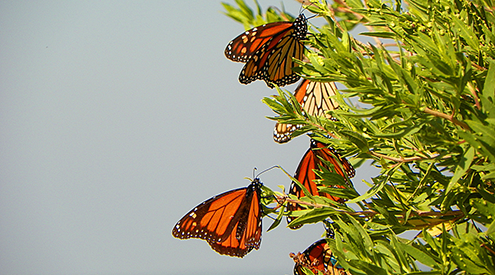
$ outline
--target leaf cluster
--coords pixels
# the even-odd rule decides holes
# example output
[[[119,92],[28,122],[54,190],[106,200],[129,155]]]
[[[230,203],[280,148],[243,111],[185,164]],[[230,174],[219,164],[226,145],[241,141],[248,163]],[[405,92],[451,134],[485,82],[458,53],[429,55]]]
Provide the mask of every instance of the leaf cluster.
[[[334,81],[344,87],[336,97],[341,109],[328,112],[337,121],[305,114],[292,94],[278,88],[278,95],[262,99],[278,116],[270,118],[282,123],[305,125],[292,136],[305,134],[330,145],[350,158],[357,168],[367,160],[380,170],[380,175],[370,179],[368,192],[361,195],[348,183],[346,191],[322,187],[324,191],[349,200],[345,205],[329,202],[317,196],[304,197],[307,209],[290,215],[299,216],[292,225],[330,221],[336,238],[327,240],[340,265],[353,274],[414,274],[422,272],[416,264],[426,265],[429,274],[495,274],[495,184],[495,4],[488,0],[416,0],[388,2],[373,0],[336,1],[331,5],[324,1],[313,1],[306,9],[325,19],[326,25],[310,27],[312,35],[308,36],[306,58],[295,70],[305,78],[315,81]],[[263,22],[276,21],[288,15],[275,9],[268,9],[264,18],[258,3],[256,16],[243,1],[237,0],[238,9],[224,3],[228,15],[248,27]],[[374,43],[364,43],[353,37],[349,30],[363,27],[367,29],[360,34],[371,38]],[[338,179],[332,171],[322,171],[322,179],[343,184],[350,179]],[[402,238],[398,235],[408,231],[421,233],[411,240]],[[278,222],[286,214],[281,207]]]

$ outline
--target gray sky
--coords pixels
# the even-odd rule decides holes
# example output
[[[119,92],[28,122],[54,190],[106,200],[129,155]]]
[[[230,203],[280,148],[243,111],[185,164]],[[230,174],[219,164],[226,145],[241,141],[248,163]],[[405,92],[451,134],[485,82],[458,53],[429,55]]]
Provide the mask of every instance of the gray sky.
[[[300,137],[285,145],[279,145],[272,141],[273,122],[264,117],[274,114],[260,100],[276,92],[259,81],[247,86],[239,84],[237,78],[243,65],[226,60],[223,51],[228,42],[244,30],[242,26],[224,15],[219,1],[120,1],[1,1],[0,6],[0,231],[0,271],[5,274],[292,274],[293,263],[287,254],[303,250],[323,234],[322,225],[305,226],[296,232],[285,228],[285,222],[276,230],[265,233],[272,221],[265,217],[262,247],[241,259],[218,255],[202,240],[177,240],[170,235],[174,224],[193,207],[214,195],[250,184],[244,177],[252,177],[253,168],[263,169],[279,164],[292,173],[309,145],[308,137]],[[274,170],[261,176],[262,183],[279,192],[278,185],[289,186],[290,180],[280,171]],[[365,191],[361,178],[368,179],[374,173],[360,167],[353,183]],[[297,16],[301,5],[293,1],[283,1],[287,10]],[[282,2],[260,0],[263,8]],[[294,85],[286,87],[293,92]]]

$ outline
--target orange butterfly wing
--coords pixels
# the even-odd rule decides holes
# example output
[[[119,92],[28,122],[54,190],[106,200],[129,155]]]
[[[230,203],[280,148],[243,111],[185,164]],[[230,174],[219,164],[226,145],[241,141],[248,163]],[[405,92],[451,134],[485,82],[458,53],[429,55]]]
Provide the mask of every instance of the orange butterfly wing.
[[[327,148],[325,144],[314,140],[311,140],[310,148],[307,150],[299,164],[294,177],[313,195],[326,197],[337,202],[344,202],[344,199],[332,196],[327,193],[319,192],[316,183],[313,181],[319,178],[313,170],[320,170],[319,167],[330,168],[320,159],[323,159],[333,164],[333,170],[343,177],[345,177],[344,171],[348,177],[351,178],[355,176],[355,171],[351,164],[344,158],[340,157],[336,151],[330,148]],[[296,183],[292,182],[289,193],[300,198],[305,196],[303,191]],[[288,211],[295,211],[300,210],[303,208],[295,203],[288,203]],[[295,218],[288,216],[287,221],[289,224]],[[302,226],[296,226],[289,228],[296,229]],[[333,187],[345,188],[341,186],[335,186]]]
[[[298,253],[298,255],[293,256],[293,260],[295,261],[294,272],[295,275],[303,275],[305,274],[302,269],[303,266],[311,270],[314,274],[318,274],[318,270],[324,274],[348,275],[349,273],[339,266],[335,266],[336,260],[333,255],[325,239],[323,239],[314,243],[309,247],[302,253]]]
[[[253,201],[250,206],[250,209],[237,210],[242,212],[237,223],[234,227],[233,230],[226,240],[222,242],[209,242],[210,246],[216,251],[222,254],[233,256],[241,257],[247,254],[253,249],[259,249],[261,241],[262,225],[259,197],[253,196]]]
[[[248,187],[240,188],[226,192],[211,198],[197,206],[184,216],[175,226],[172,232],[173,236],[180,239],[198,238],[207,241],[213,250],[221,254],[238,257],[243,257],[253,249],[259,249],[261,241],[262,222],[262,216],[260,204],[260,190],[262,183],[256,178]]]
[[[246,63],[253,54],[266,44],[272,42],[274,36],[287,31],[293,26],[293,22],[273,22],[257,27],[251,29],[241,34],[229,42],[224,52],[225,56],[232,61]]]
[[[318,150],[315,150],[315,153],[322,158],[332,163],[334,167],[333,167],[339,175],[345,177],[344,171],[347,177],[351,178],[355,176],[355,170],[353,166],[348,162],[346,158],[341,157],[333,148],[329,148],[324,144],[320,142],[313,140],[315,145]],[[321,166],[326,167],[319,159],[318,161]],[[344,170],[343,172],[341,166],[342,166]]]
[[[326,115],[327,118],[331,119],[332,117],[324,113],[327,111],[336,109],[339,107],[338,103],[332,97],[338,92],[334,82],[316,82],[305,79],[303,80],[296,89],[294,93],[294,96],[299,103],[306,114],[314,116],[321,116]],[[283,143],[288,142],[291,138],[291,134],[296,130],[302,127],[302,125],[284,124],[276,123],[273,135],[274,140],[278,143]]]
[[[247,31],[237,37],[228,44],[225,50],[225,54],[227,58],[233,61],[246,63],[239,76],[239,81],[243,84],[248,84],[256,80],[264,80],[269,87],[273,88],[273,83],[279,86],[284,86],[295,82],[301,77],[291,70],[298,65],[291,58],[302,60],[304,51],[304,45],[299,41],[305,39],[307,32],[307,20],[302,13],[294,22],[280,22],[270,23]]]

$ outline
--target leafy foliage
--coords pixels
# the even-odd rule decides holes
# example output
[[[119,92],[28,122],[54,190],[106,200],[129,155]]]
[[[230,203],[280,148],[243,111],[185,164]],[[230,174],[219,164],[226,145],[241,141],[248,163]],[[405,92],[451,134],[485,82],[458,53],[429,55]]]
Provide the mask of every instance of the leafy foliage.
[[[326,25],[311,28],[312,35],[308,36],[307,60],[299,61],[300,67],[293,68],[305,78],[315,81],[335,81],[344,86],[337,98],[341,108],[330,112],[337,121],[306,115],[290,92],[278,89],[278,96],[262,99],[277,115],[273,119],[281,123],[304,124],[294,135],[307,134],[313,138],[333,146],[358,165],[368,160],[381,170],[380,175],[371,179],[369,191],[361,195],[349,184],[346,191],[329,188],[325,190],[349,200],[344,204],[329,202],[318,196],[307,196],[302,199],[309,208],[290,215],[300,217],[290,224],[325,222],[336,234],[327,240],[340,265],[353,274],[495,274],[495,80],[495,4],[489,0],[417,0],[386,2],[376,0],[336,2],[330,5],[323,0],[312,2],[306,9],[325,19]],[[228,15],[248,27],[294,17],[271,8],[263,15],[257,2],[257,15],[241,0],[237,0],[238,9],[223,3]],[[374,38],[374,43],[365,44],[352,36],[348,30],[364,26],[367,30],[360,34]],[[414,240],[403,239],[397,235],[410,230],[422,231]],[[331,171],[324,171],[321,178],[342,183]],[[281,207],[276,224],[286,214]],[[418,262],[427,267],[427,273],[418,269]],[[355,202],[359,210],[348,207]]]

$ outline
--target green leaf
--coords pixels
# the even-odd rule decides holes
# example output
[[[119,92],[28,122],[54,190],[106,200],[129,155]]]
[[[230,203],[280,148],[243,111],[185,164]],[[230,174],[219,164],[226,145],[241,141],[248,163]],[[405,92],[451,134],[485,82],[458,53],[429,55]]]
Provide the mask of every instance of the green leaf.
[[[364,7],[362,1],[358,0],[349,0],[345,2],[347,3],[346,4],[350,6],[348,7],[359,9],[357,8],[362,8]]]
[[[492,240],[493,239],[495,238],[494,234],[495,236],[495,219],[489,226],[486,232],[485,233],[486,235],[491,236]]]
[[[491,222],[494,220],[495,216],[495,204],[482,199],[473,198],[472,200],[471,198],[470,204],[474,207],[483,215],[487,217],[490,221]]]
[[[430,256],[422,251],[411,245],[406,244],[402,243],[399,242],[398,245],[401,246],[402,250],[404,251],[416,260],[425,265],[435,269],[439,269],[440,268],[434,259]]]
[[[454,16],[452,18],[454,23],[453,30],[459,32],[459,34],[475,52],[479,51],[479,47],[480,43],[476,36],[473,32],[472,29],[467,27],[468,25],[464,22],[463,22],[458,18]]]
[[[382,275],[386,275],[388,274],[386,270],[377,266],[373,264],[362,261],[356,260],[350,260],[348,264],[354,268],[352,269],[356,269],[360,270],[366,274]]]
[[[361,32],[360,35],[383,38],[393,39],[397,36],[394,33],[390,32]]]
[[[361,135],[355,132],[353,132],[346,130],[342,130],[338,132],[340,134],[348,140],[350,141],[363,152],[368,152],[369,150],[369,146],[365,138]]]
[[[463,177],[470,166],[473,160],[474,156],[474,151],[475,151],[473,147],[469,147],[468,149],[460,160],[453,177],[452,177],[446,190],[446,193],[450,192],[450,191],[454,185],[455,184],[456,184],[461,177]]]
[[[311,223],[315,223],[323,220],[327,218],[332,214],[336,214],[337,212],[335,209],[327,207],[324,207],[320,208],[316,208],[308,211],[291,222],[288,226],[292,227],[305,224]]]
[[[472,130],[473,128],[473,133],[469,132],[459,132],[460,136],[465,139],[482,154],[488,157],[495,162],[495,123],[492,122],[493,119],[486,119],[487,125],[477,121],[471,120],[464,120]]]
[[[279,209],[279,213],[278,213],[277,217],[271,225],[267,230],[267,232],[268,232],[277,227],[280,223],[283,217],[284,212],[284,208],[283,207]]]
[[[388,182],[390,178],[399,167],[400,166],[396,166],[390,171],[389,172],[387,177],[382,179],[381,179],[379,183],[374,185],[373,187],[364,194],[356,198],[349,201],[347,202],[350,203],[354,203],[359,201],[363,201],[373,196],[383,189],[384,187]]]

